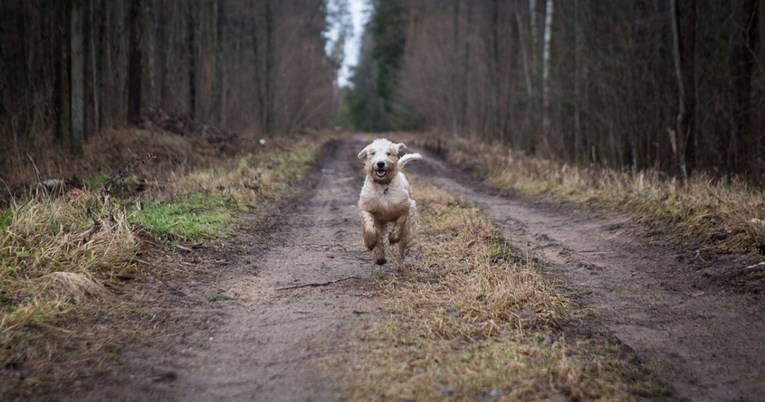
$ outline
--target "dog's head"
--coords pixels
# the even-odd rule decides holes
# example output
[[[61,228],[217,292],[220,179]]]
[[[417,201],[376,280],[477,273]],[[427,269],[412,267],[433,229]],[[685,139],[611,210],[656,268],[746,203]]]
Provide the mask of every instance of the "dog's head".
[[[394,143],[386,139],[376,139],[362,150],[357,156],[361,159],[365,159],[365,171],[374,182],[382,184],[388,184],[394,179],[397,173],[398,155],[399,151],[406,148],[405,144],[401,143]]]

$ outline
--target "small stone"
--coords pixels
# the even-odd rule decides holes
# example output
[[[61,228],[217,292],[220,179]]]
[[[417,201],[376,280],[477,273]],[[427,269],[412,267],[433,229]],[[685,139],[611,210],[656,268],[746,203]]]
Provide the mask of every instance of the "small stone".
[[[502,396],[502,392],[498,389],[494,388],[496,389],[492,389],[489,393],[489,395],[492,399],[492,400],[496,401],[500,400]]]
[[[453,393],[453,389],[447,385],[441,384],[439,388],[440,392],[447,395],[451,395]]]

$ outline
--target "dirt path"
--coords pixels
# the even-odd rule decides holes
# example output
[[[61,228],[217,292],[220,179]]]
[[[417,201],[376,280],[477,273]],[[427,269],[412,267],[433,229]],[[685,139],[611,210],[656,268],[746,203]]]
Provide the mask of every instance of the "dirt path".
[[[74,400],[169,400],[192,401],[233,400],[260,401],[336,401],[341,390],[337,370],[327,370],[335,360],[354,359],[350,333],[364,326],[380,312],[370,285],[375,279],[393,272],[391,267],[378,268],[360,240],[356,197],[363,181],[356,156],[360,143],[345,141],[325,147],[320,171],[312,174],[316,181],[294,202],[274,215],[268,233],[257,233],[257,224],[234,239],[227,240],[222,250],[194,251],[203,259],[215,266],[210,274],[197,277],[195,281],[171,282],[183,295],[170,304],[169,316],[181,330],[158,338],[153,344],[126,350],[123,377],[80,394],[68,395]]]
[[[429,155],[424,163],[412,164],[411,171],[454,193],[460,194],[485,209],[501,227],[506,238],[520,248],[545,261],[548,273],[562,281],[562,286],[586,306],[591,307],[600,320],[622,341],[634,349],[641,357],[658,366],[661,377],[672,384],[680,398],[723,401],[760,400],[765,394],[765,302],[760,295],[734,292],[704,281],[680,263],[678,257],[683,251],[655,243],[645,230],[624,217],[613,214],[588,212],[569,206],[559,207],[517,196],[500,195],[490,189],[472,184],[470,179]]]
[[[172,321],[173,332],[160,336],[150,345],[128,349],[122,353],[125,367],[93,388],[59,398],[82,400],[180,400],[189,401],[234,400],[272,401],[337,400],[342,383],[337,370],[327,362],[355,360],[351,332],[385,316],[370,284],[378,277],[391,274],[393,267],[377,267],[359,238],[356,198],[363,180],[356,154],[365,143],[358,137],[351,137],[324,150],[321,172],[315,172],[315,185],[306,187],[295,204],[272,215],[272,228],[261,233],[256,224],[220,248],[198,251],[181,258],[201,259],[213,267],[210,274],[171,283],[179,295],[157,323]],[[765,302],[758,294],[734,292],[704,281],[678,261],[678,250],[652,241],[643,228],[618,215],[582,211],[570,206],[561,207],[510,195],[497,194],[425,152],[426,160],[408,165],[407,170],[484,208],[512,243],[546,262],[546,270],[571,295],[595,312],[596,318],[644,359],[658,366],[661,379],[673,385],[679,397],[694,400],[759,400],[765,393]]]
[[[318,363],[329,356],[346,352],[343,348],[350,332],[364,323],[374,311],[373,296],[361,289],[379,269],[372,269],[371,256],[366,255],[359,240],[355,195],[360,187],[358,166],[345,156],[357,153],[346,142],[326,156],[319,180],[312,195],[296,210],[285,215],[286,221],[271,239],[265,253],[255,260],[232,262],[236,264],[254,264],[257,274],[246,278],[234,278],[221,286],[225,294],[235,297],[236,301],[225,322],[211,335],[209,348],[189,356],[187,365],[179,375],[175,387],[183,392],[178,396],[178,400],[260,400],[265,401],[336,400],[338,389],[317,372]],[[312,284],[322,284],[338,280],[343,281],[321,286],[304,286]]]

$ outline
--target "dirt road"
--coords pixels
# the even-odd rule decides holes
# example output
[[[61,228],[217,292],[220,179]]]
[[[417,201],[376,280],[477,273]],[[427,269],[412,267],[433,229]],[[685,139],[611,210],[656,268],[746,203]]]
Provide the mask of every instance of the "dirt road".
[[[765,394],[765,301],[760,295],[736,292],[710,283],[684,267],[678,257],[685,251],[664,243],[626,217],[614,214],[589,212],[575,206],[560,206],[518,196],[502,194],[474,183],[469,177],[450,168],[433,156],[429,156],[426,163],[412,166],[410,170],[452,192],[460,194],[481,207],[500,225],[506,238],[517,247],[543,260],[550,276],[559,279],[568,293],[593,310],[599,319],[622,341],[634,349],[640,356],[658,367],[660,377],[674,387],[678,397],[702,401],[760,400]]]
[[[351,332],[385,316],[370,283],[380,276],[392,274],[393,267],[377,267],[360,240],[356,198],[363,180],[356,154],[365,143],[358,137],[351,137],[325,149],[321,171],[292,205],[273,215],[274,232],[264,236],[254,227],[234,240],[236,244],[212,257],[221,264],[220,273],[180,290],[209,299],[177,310],[182,333],[168,335],[152,348],[126,351],[128,378],[89,391],[84,398],[153,399],[194,401],[223,400],[283,401],[337,400],[342,384],[324,365],[331,358],[355,359]],[[659,377],[673,386],[679,399],[732,401],[760,399],[765,392],[765,303],[758,294],[733,292],[699,280],[678,262],[678,250],[652,240],[644,229],[622,216],[584,211],[572,206],[557,206],[512,195],[499,195],[426,153],[425,160],[407,166],[409,171],[484,208],[516,246],[543,260],[549,277],[559,281],[565,291],[595,313],[595,322],[603,324],[647,361],[658,366]]]
[[[220,250],[196,251],[205,262],[213,265],[212,272],[191,283],[170,282],[182,295],[168,314],[181,331],[158,338],[152,346],[125,351],[125,376],[86,392],[69,395],[74,400],[88,399],[209,401],[216,400],[281,401],[337,400],[339,389],[337,376],[324,370],[324,363],[332,359],[354,359],[348,342],[351,331],[361,328],[379,312],[370,283],[378,276],[391,274],[393,268],[377,266],[360,240],[356,200],[363,180],[357,158],[358,146],[353,140],[325,147],[320,169],[293,202],[267,218],[273,222],[264,230],[261,223],[244,227],[245,231]]]
[[[211,336],[209,349],[194,351],[175,385],[181,391],[178,400],[260,400],[265,401],[334,400],[338,389],[317,374],[317,366],[323,358],[338,353],[345,353],[343,340],[375,311],[373,296],[359,288],[375,274],[382,272],[372,267],[371,257],[362,253],[362,245],[358,242],[355,199],[359,186],[358,168],[346,155],[354,155],[357,151],[347,142],[326,156],[318,183],[305,203],[293,211],[285,211],[285,222],[272,237],[264,254],[251,262],[257,274],[244,278],[233,278],[220,286],[236,300],[227,320]],[[335,280],[344,281],[319,286]]]

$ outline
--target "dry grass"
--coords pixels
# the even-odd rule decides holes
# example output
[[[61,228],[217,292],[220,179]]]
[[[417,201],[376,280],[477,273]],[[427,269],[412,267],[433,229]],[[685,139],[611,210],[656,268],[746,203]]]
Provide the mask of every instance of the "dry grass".
[[[3,351],[2,361],[25,360],[45,351],[31,350],[23,340],[29,340],[30,330],[44,328],[53,324],[57,318],[68,312],[75,305],[90,300],[101,300],[109,295],[102,282],[133,268],[132,260],[141,243],[128,223],[124,212],[105,203],[96,193],[82,192],[76,199],[43,197],[15,203],[5,212],[9,218],[0,229],[0,301],[3,309],[0,324],[0,345]]]
[[[645,371],[626,361],[621,347],[612,345],[610,350],[596,347],[602,339],[579,339],[563,330],[562,324],[572,322],[579,312],[545,281],[536,267],[529,263],[523,252],[508,247],[496,228],[480,210],[451,195],[417,180],[413,187],[421,209],[420,230],[413,250],[412,277],[390,278],[379,284],[391,316],[361,334],[368,346],[361,352],[367,354],[355,372],[347,397],[353,400],[508,400],[590,399],[631,400],[638,388],[654,396],[667,391],[652,381]],[[625,373],[640,373],[630,377]]]
[[[514,151],[503,145],[480,143],[456,138],[443,147],[447,159],[500,188],[513,188],[530,195],[549,195],[561,200],[613,206],[634,213],[650,222],[671,230],[680,227],[695,237],[703,239],[707,245],[732,250],[756,251],[765,252],[765,191],[750,186],[738,179],[718,179],[702,174],[694,175],[686,184],[655,171],[632,172],[596,167],[578,167],[554,161],[530,157]],[[426,144],[433,144],[435,140],[429,139]]]
[[[126,337],[133,337],[140,326],[135,320],[145,318],[141,310],[155,307],[142,305],[113,292],[128,286],[121,278],[135,277],[137,254],[145,252],[144,247],[155,247],[164,234],[179,235],[174,238],[191,238],[188,232],[202,233],[204,237],[222,236],[238,212],[256,209],[289,194],[289,190],[309,169],[318,149],[326,139],[273,142],[250,153],[224,161],[205,159],[205,153],[196,154],[191,150],[173,149],[174,139],[155,138],[152,143],[167,143],[167,149],[195,162],[190,166],[176,166],[175,171],[159,171],[146,192],[126,198],[112,197],[102,188],[93,185],[93,190],[73,190],[57,197],[35,196],[13,200],[8,208],[0,211],[0,366],[10,368],[27,367],[25,372],[44,372],[51,363],[61,360],[57,351],[81,347],[87,342],[89,350],[113,349],[120,341],[111,335],[103,339],[85,336],[91,331],[83,328],[81,336],[68,336],[66,341],[59,335],[70,333],[67,329],[92,322],[109,321],[109,327]],[[133,136],[137,147],[149,132],[123,132],[125,137]],[[146,226],[146,216],[168,225],[157,230]],[[141,175],[150,178],[152,165],[143,163]],[[135,171],[117,176],[107,175],[113,181],[124,180]],[[218,168],[192,169],[195,165],[217,164]],[[168,169],[174,164],[160,163],[156,169]],[[128,317],[132,322],[124,322],[109,317]],[[39,380],[30,378],[23,381],[31,386]],[[143,269],[161,269],[148,264],[142,264]],[[83,319],[84,324],[72,323],[72,318]],[[0,396],[5,387],[0,384]]]
[[[302,144],[288,148],[280,148],[264,154],[249,154],[238,157],[218,168],[198,170],[168,182],[162,195],[176,196],[201,190],[206,191],[218,191],[226,198],[235,202],[240,206],[251,207],[256,206],[258,201],[264,198],[271,198],[278,195],[287,188],[289,184],[301,179],[316,155],[318,149],[316,145]]]

